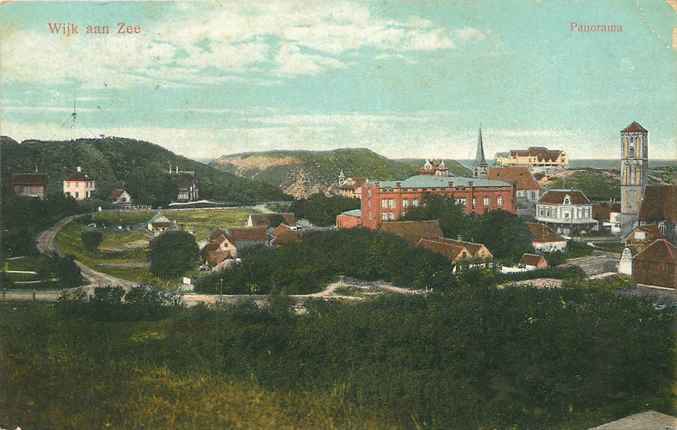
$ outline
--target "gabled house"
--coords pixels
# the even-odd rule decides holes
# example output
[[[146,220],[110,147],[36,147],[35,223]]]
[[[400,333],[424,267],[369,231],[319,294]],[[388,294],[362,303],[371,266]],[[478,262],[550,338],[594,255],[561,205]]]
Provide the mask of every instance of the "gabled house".
[[[436,239],[420,239],[416,245],[417,247],[427,249],[443,256],[447,257],[454,266],[454,272],[461,264],[466,264],[470,267],[485,267],[493,260],[493,256],[486,246],[482,244],[440,237]]]
[[[649,285],[677,289],[677,247],[665,239],[657,239],[634,257],[632,265],[632,279],[638,283]]]
[[[11,178],[11,188],[17,196],[31,197],[35,197],[40,199],[44,199],[47,193],[48,178],[47,175],[35,173],[30,173],[28,174],[14,174]]]
[[[523,267],[528,270],[546,269],[548,266],[547,260],[541,255],[535,254],[526,253],[522,255],[519,264],[519,266]]]
[[[592,203],[584,193],[578,190],[568,189],[554,189],[545,192],[541,197],[536,207],[536,221],[547,224],[559,233],[569,235],[589,232],[597,225],[597,221],[592,217]]]
[[[607,231],[616,234],[620,234],[622,227],[621,207],[620,203],[608,202],[602,203],[593,203],[592,208],[592,216],[597,222],[597,226],[592,229],[599,231]]]
[[[449,170],[444,161],[445,160],[426,159],[423,166],[417,170],[421,176],[422,175],[445,176],[449,176]]]
[[[201,255],[203,263],[208,265],[212,271],[216,271],[223,270],[230,267],[236,263],[237,255],[237,248],[232,239],[226,231],[221,229],[217,229],[211,233],[205,246],[201,251]]]
[[[538,223],[527,223],[527,226],[532,236],[532,244],[534,249],[539,252],[562,252],[566,251],[567,245],[567,241],[547,225]]]
[[[640,205],[639,214],[639,225],[648,225],[653,224],[657,225],[662,236],[669,240],[674,244],[677,243],[677,185],[648,185],[645,190],[643,198]]]
[[[199,191],[198,182],[194,172],[183,172],[175,175],[175,179],[177,188],[177,202],[187,202],[199,200]]]
[[[514,184],[516,189],[516,194],[518,205],[521,203],[528,203],[534,205],[539,201],[541,187],[532,174],[528,167],[518,166],[513,167],[500,167],[488,169],[488,179],[508,182]]]
[[[659,229],[658,225],[654,224],[637,226],[624,237],[624,242],[626,247],[630,248],[634,255],[638,254],[656,240],[663,238],[663,236]]]
[[[399,236],[409,243],[410,245],[415,246],[422,239],[439,239],[444,235],[437,220],[426,220],[422,221],[401,221],[385,222],[381,224],[380,229],[381,231]]]
[[[360,199],[362,186],[368,179],[364,177],[350,177],[346,178],[339,175],[338,190],[338,195],[348,198],[355,198]],[[343,173],[341,170],[341,174]]]
[[[115,189],[111,192],[111,196],[110,198],[113,205],[117,207],[129,207],[132,203],[132,199],[130,194],[126,190],[122,189]]]

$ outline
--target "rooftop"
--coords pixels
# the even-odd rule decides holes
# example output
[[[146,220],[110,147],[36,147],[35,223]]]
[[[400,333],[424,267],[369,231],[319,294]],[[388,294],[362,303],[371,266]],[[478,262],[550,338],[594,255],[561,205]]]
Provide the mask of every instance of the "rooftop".
[[[633,132],[631,133],[638,132],[649,132],[637,122],[633,121],[632,123],[628,125],[625,129],[622,130],[622,132]]]
[[[474,187],[512,187],[510,183],[504,181],[465,177],[451,177],[424,175],[416,175],[400,181],[381,181],[377,183],[381,189],[386,188],[447,188],[451,186],[456,187],[462,186],[469,187],[471,182]]]
[[[502,168],[490,168],[488,171],[488,179],[505,181],[515,184],[518,190],[539,190],[540,186],[531,173],[528,167],[504,167]]]
[[[438,239],[442,237],[443,233],[439,225],[438,220],[426,220],[424,221],[397,221],[385,222],[380,226],[381,231],[399,236],[411,244],[414,245],[418,243],[420,239]]]
[[[545,192],[540,199],[539,203],[552,204],[564,204],[565,197],[569,196],[571,203],[575,205],[590,204],[591,202],[584,193],[578,190],[568,189],[552,189]]]
[[[16,174],[12,175],[12,184],[17,185],[38,185],[47,186],[48,179],[47,175],[34,173],[28,174]]]
[[[343,212],[339,215],[343,215],[357,217],[361,217],[361,210],[359,209],[353,209],[355,210],[351,210]]]
[[[542,255],[526,253],[524,254],[523,254],[520,260],[520,264],[522,264],[532,266],[537,266],[544,258]]]
[[[527,226],[532,236],[534,242],[546,243],[551,242],[560,242],[565,241],[565,239],[549,227],[543,224],[535,223],[527,223]]]
[[[650,185],[646,187],[643,199],[640,206],[639,219],[644,222],[658,222],[664,220],[673,223],[677,223],[677,185]]]

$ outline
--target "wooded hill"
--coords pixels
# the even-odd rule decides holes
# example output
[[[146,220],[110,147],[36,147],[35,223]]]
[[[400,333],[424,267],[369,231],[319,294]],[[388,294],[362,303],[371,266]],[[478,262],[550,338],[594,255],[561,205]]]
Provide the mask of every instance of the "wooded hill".
[[[12,174],[34,172],[36,168],[49,176],[48,193],[62,193],[62,180],[81,166],[84,173],[96,179],[96,197],[107,200],[114,188],[126,188],[136,201],[148,204],[158,204],[175,198],[176,187],[168,173],[169,166],[178,166],[180,170],[195,171],[199,182],[200,198],[237,203],[250,203],[260,201],[280,200],[288,198],[279,190],[267,184],[240,177],[178,155],[153,143],[132,139],[113,137],[90,139],[78,139],[74,141],[50,141],[28,140],[19,143],[4,135],[0,140],[0,154],[3,184],[8,184]]]
[[[222,156],[209,164],[236,175],[254,179],[279,187],[285,192],[298,198],[305,198],[312,194],[326,191],[336,184],[339,173],[342,169],[346,176],[367,177],[371,180],[388,180],[404,178],[414,175],[423,162],[415,163],[410,160],[406,162],[389,159],[365,148],[345,148],[327,151],[319,151],[283,150],[242,153]],[[447,165],[452,173],[459,175],[466,175],[470,172],[455,161],[450,161]]]

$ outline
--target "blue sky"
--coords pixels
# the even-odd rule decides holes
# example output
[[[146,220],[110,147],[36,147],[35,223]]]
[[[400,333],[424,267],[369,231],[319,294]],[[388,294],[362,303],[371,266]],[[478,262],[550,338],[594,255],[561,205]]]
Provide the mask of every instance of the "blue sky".
[[[677,25],[677,7],[672,0],[526,0],[312,1],[212,2],[110,2],[8,3],[0,5],[1,70],[0,95],[0,132],[20,140],[30,138],[54,139],[105,134],[150,140],[188,157],[209,158],[229,153],[273,149],[330,149],[340,147],[367,147],[389,157],[418,157],[473,158],[478,125],[482,122],[486,153],[536,145],[566,149],[573,158],[617,158],[620,130],[635,119],[650,131],[650,158],[677,158],[677,48],[672,45],[672,31]],[[571,32],[571,23],[622,25],[622,33]],[[49,22],[71,22],[79,26],[80,34],[66,37],[49,33]],[[118,21],[141,26],[141,34],[115,35]],[[110,25],[111,35],[83,35],[85,25]],[[74,98],[78,105],[77,129],[68,124]]]

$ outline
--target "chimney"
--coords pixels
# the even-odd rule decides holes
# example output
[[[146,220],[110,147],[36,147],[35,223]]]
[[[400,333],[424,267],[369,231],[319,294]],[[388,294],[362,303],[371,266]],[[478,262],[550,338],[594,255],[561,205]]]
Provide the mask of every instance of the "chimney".
[[[77,166],[76,169],[78,173],[81,173],[82,169],[81,170],[81,166]]]
[[[398,181],[395,183],[396,187],[397,188],[401,188],[401,182]]]
[[[454,186],[454,182],[452,181],[448,181],[448,186],[449,188],[453,188]]]

